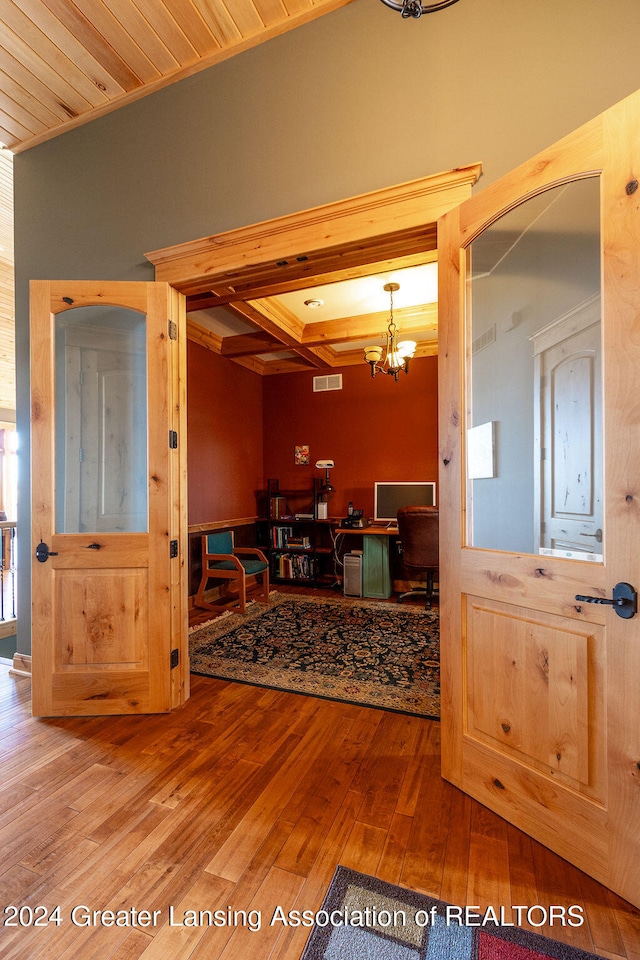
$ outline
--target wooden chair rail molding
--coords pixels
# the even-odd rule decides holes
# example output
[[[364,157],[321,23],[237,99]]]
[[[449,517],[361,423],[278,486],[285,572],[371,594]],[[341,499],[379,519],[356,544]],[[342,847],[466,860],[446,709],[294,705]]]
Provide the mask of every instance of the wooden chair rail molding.
[[[188,534],[196,534],[224,529],[230,529],[239,526],[243,526],[250,525],[262,518],[256,516],[250,517],[216,521],[210,521],[206,523],[194,524],[188,526]]]

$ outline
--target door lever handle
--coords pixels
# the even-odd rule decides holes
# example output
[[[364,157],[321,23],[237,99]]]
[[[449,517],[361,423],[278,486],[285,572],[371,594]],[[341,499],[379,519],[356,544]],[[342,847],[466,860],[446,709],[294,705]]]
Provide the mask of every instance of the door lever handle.
[[[602,533],[602,529],[598,528],[595,533],[580,533],[580,536],[585,537],[590,537],[595,539],[599,543],[601,543],[603,538]]]
[[[46,562],[49,556],[58,556],[58,553],[53,551],[49,551],[48,545],[44,542],[40,541],[36,548],[35,555],[37,560],[42,563]]]
[[[625,582],[620,582],[614,586],[612,599],[581,595],[576,595],[575,600],[581,602],[613,606],[616,613],[619,617],[626,619],[632,618],[637,612],[637,593],[631,585]]]

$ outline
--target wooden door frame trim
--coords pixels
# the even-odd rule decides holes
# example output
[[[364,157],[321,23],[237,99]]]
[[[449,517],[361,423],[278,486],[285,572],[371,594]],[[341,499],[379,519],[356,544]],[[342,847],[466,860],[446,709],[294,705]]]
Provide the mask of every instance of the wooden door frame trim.
[[[348,243],[362,243],[362,264],[371,262],[370,248],[376,243],[376,259],[379,259],[380,241],[387,237],[401,240],[403,234],[436,223],[440,216],[470,197],[472,188],[481,174],[481,164],[477,163],[259,223],[146,253],[145,258],[154,264],[156,280],[166,281],[186,295],[204,292],[233,272],[234,279],[258,266],[273,264],[284,280],[283,268],[276,265],[303,256],[309,259],[309,279],[322,272],[321,257]]]

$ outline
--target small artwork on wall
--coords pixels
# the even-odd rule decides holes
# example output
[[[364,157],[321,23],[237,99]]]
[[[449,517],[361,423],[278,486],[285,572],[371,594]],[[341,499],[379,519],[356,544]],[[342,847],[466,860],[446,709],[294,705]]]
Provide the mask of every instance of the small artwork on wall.
[[[302,444],[300,445],[295,445],[294,452],[294,461],[295,465],[306,465],[310,464],[310,449],[308,444]]]

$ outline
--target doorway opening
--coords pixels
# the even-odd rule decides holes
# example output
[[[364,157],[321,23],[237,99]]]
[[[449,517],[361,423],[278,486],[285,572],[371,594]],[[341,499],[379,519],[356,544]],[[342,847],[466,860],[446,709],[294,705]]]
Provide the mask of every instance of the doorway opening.
[[[187,338],[237,365],[240,382],[245,368],[268,379],[273,374],[308,372],[310,382],[314,374],[358,364],[361,383],[378,407],[367,421],[352,426],[355,431],[375,427],[371,442],[381,444],[375,429],[385,411],[381,398],[406,389],[417,371],[398,389],[388,377],[383,384],[369,385],[369,371],[363,362],[363,347],[382,336],[389,320],[388,294],[377,310],[352,300],[329,314],[314,310],[302,301],[324,299],[324,293],[374,287],[378,295],[388,277],[418,275],[421,295],[399,312],[398,325],[402,335],[418,341],[416,358],[437,355],[437,294],[427,288],[423,272],[437,273],[437,218],[467,198],[480,174],[479,164],[252,226],[146,254],[156,269],[156,279],[167,281],[187,297]],[[190,516],[193,563],[198,563],[200,535],[212,516]],[[289,437],[291,449],[289,480],[299,480],[304,470],[294,464],[294,444],[304,446],[309,437]],[[312,451],[311,460],[335,455],[329,430],[324,445]],[[255,501],[225,515],[226,523],[256,512]],[[418,477],[386,474],[371,476],[371,499],[375,481],[414,480]],[[344,486],[332,504],[346,498],[337,515],[346,515],[348,500],[359,506],[357,495],[346,495]],[[349,430],[348,419],[336,406],[333,414],[342,433]],[[322,399],[327,409],[339,394],[325,394]],[[265,459],[264,485],[272,473]],[[437,474],[437,449],[433,452],[433,472]],[[394,428],[377,430],[390,437]]]

